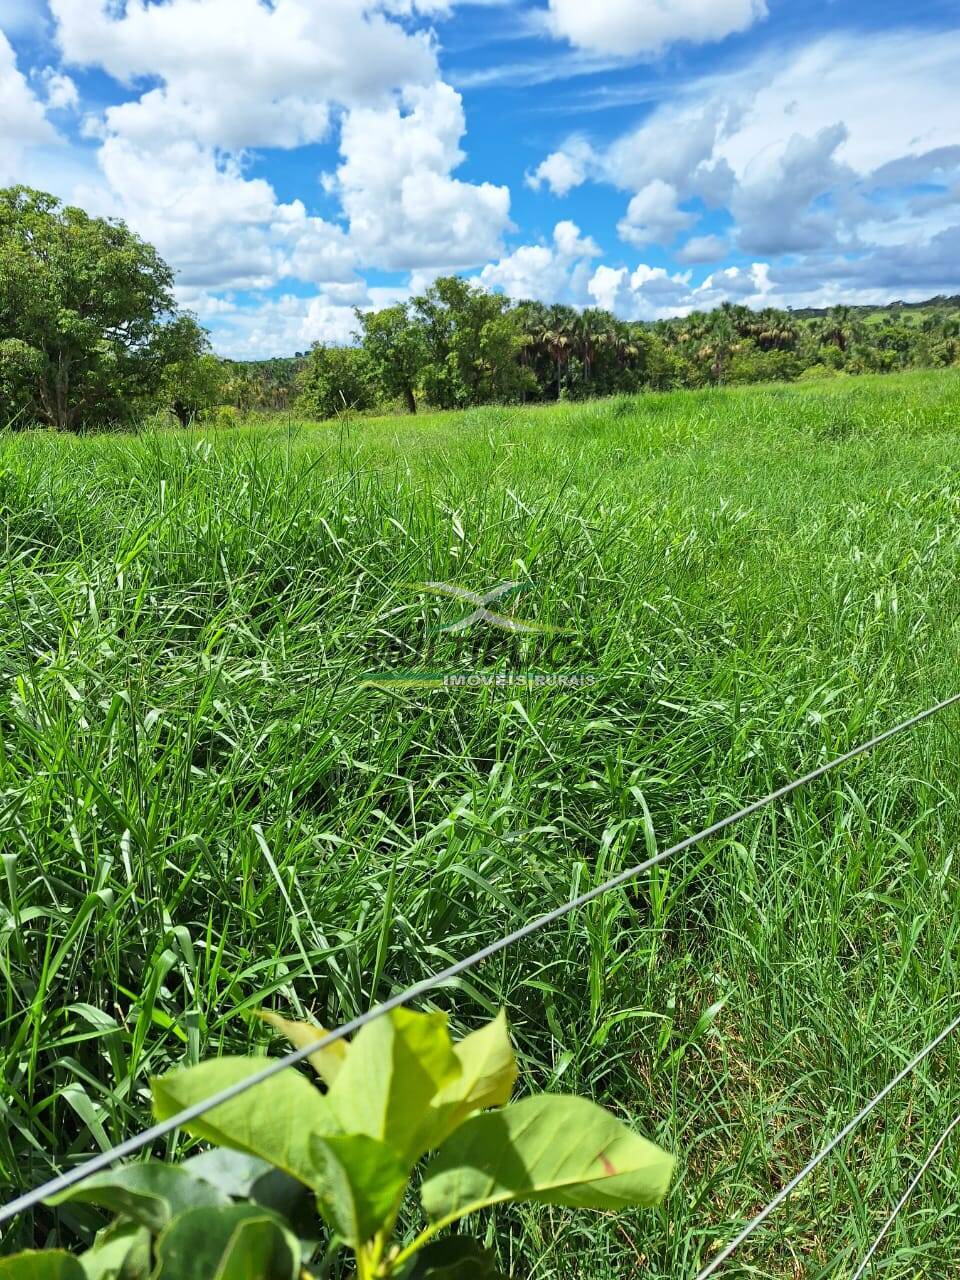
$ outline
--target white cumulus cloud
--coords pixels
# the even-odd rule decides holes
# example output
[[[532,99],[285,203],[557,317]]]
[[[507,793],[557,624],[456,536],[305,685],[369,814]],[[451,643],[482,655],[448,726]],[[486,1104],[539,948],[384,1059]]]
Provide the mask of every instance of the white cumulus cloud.
[[[648,242],[667,243],[684,229],[695,233],[677,254],[681,262],[703,262],[734,248],[752,256],[819,255],[928,241],[953,227],[960,196],[960,119],[942,107],[954,98],[960,71],[960,31],[832,35],[786,52],[766,52],[738,70],[702,77],[652,109],[640,125],[601,147],[577,134],[545,158],[530,179],[561,194],[586,181],[602,182],[632,194],[618,228],[622,239],[637,248]],[[723,242],[699,229],[688,207],[693,202],[728,213],[735,224]],[[933,188],[917,195],[916,185]]]
[[[368,286],[361,281],[353,284],[329,285],[310,297],[286,294],[278,298],[254,298],[245,302],[218,297],[201,290],[182,290],[178,292],[180,303],[194,310],[212,331],[216,349],[223,354],[238,359],[256,359],[307,350],[316,342],[332,345],[344,345],[352,342],[358,326],[354,310],[385,307],[409,295],[409,290]]]
[[[671,273],[664,268],[640,264],[632,273],[626,268],[598,267],[588,285],[589,293],[597,304],[626,319],[649,321],[715,308],[725,301],[734,301],[756,307],[766,305],[771,301],[770,265],[760,262],[745,268],[732,267],[713,273],[699,285],[693,285],[691,272]]]
[[[586,181],[595,166],[596,154],[587,139],[573,137],[566,142],[563,149],[548,155],[532,173],[527,175],[526,182],[535,191],[545,185],[557,196],[562,197]]]
[[[5,35],[0,30],[0,183],[15,181],[20,176],[23,154],[28,147],[52,144],[57,141],[56,131],[47,119],[43,104],[30,87],[25,77],[18,68],[15,53]]]
[[[58,71],[52,67],[46,67],[37,77],[44,86],[46,106],[48,110],[76,110],[79,105],[79,93],[76,85],[70,76]]]
[[[669,244],[678,233],[688,228],[698,220],[698,215],[680,209],[678,203],[678,193],[675,187],[659,178],[655,178],[644,186],[630,201],[625,218],[618,223],[618,231],[621,239],[637,247],[642,247],[650,243]]]
[[[461,96],[449,86],[440,81],[428,87],[410,87],[388,106],[356,108],[346,114],[342,126],[340,147],[343,158],[331,187],[338,195],[349,223],[351,240],[367,263],[395,270],[434,266],[453,269],[474,266],[498,253],[502,235],[509,227],[510,194],[508,188],[487,183],[470,184],[451,176],[465,156],[459,146],[466,127]]]
[[[87,135],[100,141],[98,159],[110,194],[100,209],[121,214],[177,267],[183,286],[212,289],[264,288],[290,277],[318,284],[349,280],[359,265],[391,268],[456,269],[483,263],[500,250],[502,232],[509,228],[509,189],[500,185],[462,182],[453,173],[464,157],[460,144],[466,127],[460,95],[440,80],[433,34],[418,27],[417,18],[445,16],[450,6],[437,0],[232,0],[128,0],[123,7],[108,0],[49,0],[65,65],[98,66],[123,84],[147,87],[86,120]],[[268,180],[250,175],[250,148],[295,148],[330,138],[339,127],[342,162],[327,183],[327,194],[338,197],[345,226],[310,214],[302,202],[281,203]],[[48,85],[60,105],[69,105],[71,82],[64,76]]]
[[[114,201],[111,211],[124,217],[176,267],[181,285],[211,288],[267,288],[281,278],[295,274],[313,283],[349,278],[356,260],[340,227],[308,215],[302,202],[279,203],[269,181],[247,177],[237,159],[219,155],[193,140],[181,140],[146,150],[120,136],[110,135],[103,141],[98,157]]]
[[[724,237],[712,234],[698,236],[693,236],[676,252],[675,256],[679,262],[696,264],[717,262],[729,254],[730,244]]]
[[[486,289],[501,291],[513,299],[527,299],[545,302],[564,301],[579,303],[586,300],[585,289],[590,273],[590,260],[600,256],[600,249],[591,237],[582,235],[580,228],[573,221],[565,220],[555,225],[552,243],[521,246],[495,263],[486,264],[479,279]]]
[[[389,17],[375,0],[277,0],[269,7],[257,0],[168,0],[160,5],[130,0],[122,11],[102,0],[50,0],[64,61],[81,66],[99,66],[118,81],[129,83],[146,76],[160,79],[163,85],[106,112],[109,127],[143,143],[186,134],[208,144],[234,149],[257,146],[292,147],[319,140],[328,132],[330,103],[354,104],[381,100],[398,85],[431,82],[437,75],[435,51],[428,35],[409,31]]]
[[[731,34],[745,30],[767,15],[766,0],[600,0],[596,4],[584,0],[549,0],[548,24],[553,33],[590,52],[626,56],[656,53],[668,45],[680,41],[702,43],[719,40]]]

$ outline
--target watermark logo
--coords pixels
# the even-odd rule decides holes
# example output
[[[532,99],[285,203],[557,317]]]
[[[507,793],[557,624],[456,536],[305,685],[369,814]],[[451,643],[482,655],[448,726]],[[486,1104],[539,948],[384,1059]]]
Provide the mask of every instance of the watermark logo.
[[[368,674],[362,686],[383,689],[420,689],[465,688],[494,690],[581,689],[597,683],[596,673],[586,672],[501,668],[481,670],[461,668],[451,671],[400,668]],[[533,589],[536,583],[506,580],[484,591],[478,592],[454,583],[435,581],[408,583],[410,589],[423,594],[432,594],[472,607],[471,611],[456,619],[431,628],[432,633],[449,636],[462,635],[476,626],[488,627],[519,636],[553,636],[574,634],[571,630],[523,617],[509,610],[511,598]]]
[[[438,626],[437,631],[445,633],[457,633],[465,631],[477,623],[482,623],[510,633],[531,634],[561,634],[563,629],[544,623],[521,619],[514,615],[491,609],[487,607],[509,596],[530,590],[534,584],[528,582],[504,581],[482,594],[452,583],[434,581],[415,584],[418,590],[451,598],[475,606],[473,611],[456,621]]]
[[[450,671],[446,672],[402,671],[373,675],[363,681],[363,687],[390,688],[418,688],[423,689],[462,688],[501,690],[520,690],[545,689],[574,690],[597,685],[597,676],[591,672],[547,672],[531,670],[496,670],[492,671]]]

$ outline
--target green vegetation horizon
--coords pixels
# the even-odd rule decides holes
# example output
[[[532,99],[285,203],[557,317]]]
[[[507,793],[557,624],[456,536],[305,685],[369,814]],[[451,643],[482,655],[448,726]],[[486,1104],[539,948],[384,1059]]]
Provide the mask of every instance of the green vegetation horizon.
[[[138,1130],[149,1117],[148,1077],[221,1054],[276,1050],[254,1008],[336,1025],[515,926],[956,689],[960,678],[960,471],[956,462],[960,372],[950,370],[399,417],[115,434],[0,432],[4,564],[0,577],[0,970],[3,982],[0,1190],[4,1200]],[[663,1207],[607,1217],[534,1207],[496,1209],[487,1240],[505,1273],[544,1280],[688,1277],[958,1011],[958,719],[952,711],[629,888],[612,893],[420,1004],[448,1012],[458,1037],[506,1009],[526,1089],[585,1095],[681,1159]],[[960,1054],[947,1041],[756,1234],[730,1274],[846,1278],[923,1156],[960,1106]],[[960,1261],[955,1152],[948,1147],[882,1248],[888,1275],[949,1275]],[[529,582],[521,612],[558,630],[522,637],[485,627],[445,634],[463,608],[416,590],[427,579],[483,591],[507,579]],[[416,669],[594,671],[590,687],[373,690],[369,673]],[[4,1234],[2,1253],[60,1238],[80,1248],[103,1219],[82,1204],[42,1209]],[[152,1154],[190,1151],[186,1136]]]
[[[155,424],[189,425],[212,420],[230,426],[249,411],[290,410],[321,419],[388,410],[461,409],[484,404],[527,404],[586,400],[607,395],[957,366],[960,362],[960,310],[950,297],[880,311],[839,305],[822,314],[723,303],[714,311],[650,323],[623,320],[605,310],[509,299],[458,276],[440,277],[422,294],[378,311],[356,311],[355,346],[315,345],[307,357],[247,363],[217,359],[196,317],[175,307],[174,274],[155,249],[118,220],[93,218],[41,191],[19,186],[0,189],[0,426],[22,429],[43,424],[63,432],[135,427],[152,414]]]

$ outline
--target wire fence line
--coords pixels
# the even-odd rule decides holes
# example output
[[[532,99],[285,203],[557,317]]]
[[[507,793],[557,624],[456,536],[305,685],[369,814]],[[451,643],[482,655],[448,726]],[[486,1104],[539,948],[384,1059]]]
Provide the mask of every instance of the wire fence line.
[[[117,1160],[131,1156],[216,1107],[230,1101],[334,1043],[361,1030],[368,1023],[441,986],[524,939],[613,890],[635,880],[658,865],[719,834],[901,734],[960,702],[960,691],[876,735],[689,836],[643,862],[626,869],[600,884],[406,989],[309,1044],[268,1062],[262,1070],[151,1126],[18,1197],[0,1208],[0,1224],[112,1165]],[[766,1216],[765,1210],[696,1280],[711,1274]],[[960,1023],[960,1018],[916,1058],[917,1063]],[[809,1168],[800,1174],[793,1185],[809,1172]],[[897,1079],[886,1088],[882,1097],[896,1084]],[[786,1197],[782,1192],[776,1203]]]
[[[730,1257],[766,1220],[792,1193],[801,1182],[820,1165],[869,1114],[927,1057],[942,1043],[960,1027],[959,1015],[916,1055],[797,1173],[711,1262],[697,1274],[696,1280],[705,1280],[716,1272]]]
[[[954,1130],[960,1122],[960,1115],[957,1115],[941,1135],[930,1150],[915,1175],[911,1180],[900,1199],[890,1212],[881,1229],[855,1271],[849,1280],[860,1280],[867,1270],[874,1255],[927,1170],[936,1158]]]

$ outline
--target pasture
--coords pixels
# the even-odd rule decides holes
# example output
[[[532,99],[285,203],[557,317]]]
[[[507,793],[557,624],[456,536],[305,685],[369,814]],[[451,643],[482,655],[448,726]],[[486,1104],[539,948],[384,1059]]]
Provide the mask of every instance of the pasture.
[[[278,1044],[248,1014],[261,1005],[335,1024],[857,742],[960,689],[960,373],[949,371],[315,425],[279,418],[244,428],[80,437],[38,433],[0,436],[0,971],[2,978],[0,1188],[5,1199],[131,1133],[148,1120],[146,1079],[180,1062]],[[419,1005],[446,1009],[459,1033],[506,1007],[528,1087],[589,1095],[679,1156],[678,1177],[662,1209],[614,1217],[555,1209],[498,1211],[489,1227],[505,1267],[536,1280],[690,1277],[869,1098],[960,1011],[956,850],[960,833],[960,712],[952,711],[524,942]],[[848,1277],[892,1204],[960,1105],[960,1052],[951,1039],[905,1082],[734,1258],[724,1275]],[[883,1244],[877,1274],[947,1276],[960,1266],[956,1138]],[[525,583],[515,611],[554,630],[514,634],[483,624],[444,632],[468,609],[420,588],[429,579],[484,592],[506,579]],[[435,688],[389,680],[421,672],[589,672],[585,684]],[[45,1208],[10,1231],[3,1247],[44,1242],[55,1213]],[[82,1234],[87,1220],[63,1210],[60,1224]]]

